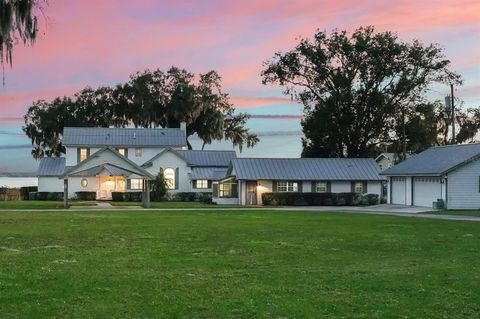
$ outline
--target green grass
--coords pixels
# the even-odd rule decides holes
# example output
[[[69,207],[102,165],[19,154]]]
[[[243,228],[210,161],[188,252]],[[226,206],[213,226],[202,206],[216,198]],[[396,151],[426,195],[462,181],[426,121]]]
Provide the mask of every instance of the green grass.
[[[427,212],[427,214],[438,214],[443,215],[441,214],[448,215],[454,215],[469,216],[473,216],[480,217],[480,210],[444,210],[442,211],[435,211]]]
[[[166,201],[161,202],[151,202],[151,208],[159,208],[157,209],[165,208],[208,208],[212,209],[219,208],[239,208],[239,205],[217,205],[207,204],[199,202],[184,202]],[[143,204],[140,202],[109,202],[113,206],[140,206]]]
[[[63,201],[0,201],[0,209],[48,209],[63,208]],[[95,202],[81,201],[75,201],[69,200],[69,205],[78,206],[93,206],[97,204]]]
[[[467,222],[350,214],[256,211],[172,212],[0,212],[0,313],[2,318],[296,318],[477,318],[480,311],[480,273],[476,265],[480,265],[480,224]]]

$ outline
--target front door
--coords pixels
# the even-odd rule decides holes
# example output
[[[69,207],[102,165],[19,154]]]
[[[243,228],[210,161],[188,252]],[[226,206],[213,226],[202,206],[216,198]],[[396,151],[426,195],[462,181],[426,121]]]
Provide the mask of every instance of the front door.
[[[257,205],[257,182],[255,181],[247,181],[246,184],[246,204],[249,205]]]

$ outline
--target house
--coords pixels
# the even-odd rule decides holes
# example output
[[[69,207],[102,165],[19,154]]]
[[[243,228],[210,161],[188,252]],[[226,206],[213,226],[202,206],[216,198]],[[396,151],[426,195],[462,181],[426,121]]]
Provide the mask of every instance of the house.
[[[396,164],[401,161],[399,154],[393,153],[388,153],[384,152],[386,153],[381,153],[375,160],[379,166],[382,171],[392,167]],[[412,155],[406,153],[406,158],[408,158]]]
[[[385,178],[379,175],[380,170],[374,159],[362,158],[235,158],[232,159],[225,178],[217,182],[214,182],[213,193],[214,202],[221,204],[234,204],[249,205],[262,204],[262,194],[268,192],[331,192],[335,193],[350,192],[376,194],[382,197],[382,189]]]
[[[62,142],[66,150],[65,156],[57,158],[43,158],[40,162],[37,174],[39,192],[66,192],[69,198],[74,198],[77,192],[95,192],[97,199],[112,199],[112,192],[142,192],[147,186],[161,171],[164,175],[169,192],[212,192],[212,182],[225,176],[230,160],[236,157],[235,151],[195,151],[186,149],[186,137],[185,126],[183,122],[180,128],[105,128],[65,127],[63,134]]]
[[[434,202],[442,199],[447,209],[480,209],[480,144],[462,144],[436,147],[430,148],[386,170],[381,174],[388,178],[389,191],[387,197],[388,203],[396,204],[432,207]]]

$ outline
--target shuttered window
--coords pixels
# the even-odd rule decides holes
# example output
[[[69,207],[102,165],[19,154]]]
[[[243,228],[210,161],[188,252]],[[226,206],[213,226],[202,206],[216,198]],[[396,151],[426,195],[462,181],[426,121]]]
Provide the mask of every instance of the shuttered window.
[[[284,181],[278,181],[277,184],[276,191],[279,192],[297,192],[299,191],[298,182]]]

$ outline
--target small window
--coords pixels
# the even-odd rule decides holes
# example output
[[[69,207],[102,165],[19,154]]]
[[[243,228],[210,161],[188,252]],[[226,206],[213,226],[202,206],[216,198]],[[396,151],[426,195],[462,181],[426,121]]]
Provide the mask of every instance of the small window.
[[[137,157],[141,157],[142,155],[142,148],[135,148],[135,156]]]
[[[86,188],[88,185],[88,180],[85,178],[84,177],[81,181],[81,186],[82,188]]]
[[[317,182],[316,185],[315,191],[318,193],[326,193],[327,191],[327,182]]]
[[[234,198],[238,196],[237,189],[237,184],[235,183],[228,182],[224,183],[220,183],[219,186],[219,197],[222,198]]]
[[[171,168],[166,168],[164,171],[164,178],[166,182],[167,189],[175,189],[176,181],[175,170]]]
[[[277,192],[298,192],[298,183],[296,182],[284,181],[282,181],[277,183]]]
[[[196,180],[196,184],[195,184],[197,189],[207,189],[208,187],[208,180]]]
[[[124,148],[117,148],[118,154],[119,152],[122,156],[126,156],[126,149]]]
[[[355,194],[356,193],[363,193],[364,191],[363,182],[355,182],[354,187]]]
[[[143,190],[142,179],[131,179],[130,182],[130,189],[133,190]]]
[[[81,148],[80,151],[80,162],[81,162],[87,159],[88,155],[88,149],[86,148]]]

